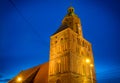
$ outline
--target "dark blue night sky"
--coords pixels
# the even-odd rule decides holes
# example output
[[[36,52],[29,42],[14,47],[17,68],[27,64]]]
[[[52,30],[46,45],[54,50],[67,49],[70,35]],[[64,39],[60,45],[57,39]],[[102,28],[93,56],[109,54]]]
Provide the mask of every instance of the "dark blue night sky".
[[[0,83],[7,83],[4,81],[6,81],[12,78],[16,75],[22,70],[24,70],[43,63],[48,61],[49,59],[49,46],[50,36],[58,29],[61,24],[62,19],[63,19],[67,12],[67,9],[70,5],[72,1],[72,5],[75,9],[76,14],[80,17],[82,24],[83,34],[86,39],[92,43],[93,52],[95,61],[96,73],[98,83],[120,83],[120,52],[120,18],[120,1],[118,0],[0,0]]]

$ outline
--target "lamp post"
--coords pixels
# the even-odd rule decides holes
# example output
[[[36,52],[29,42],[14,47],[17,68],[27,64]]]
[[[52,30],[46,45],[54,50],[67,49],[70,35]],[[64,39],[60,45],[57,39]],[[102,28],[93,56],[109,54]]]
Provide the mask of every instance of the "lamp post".
[[[88,58],[86,58],[85,61],[87,65],[87,68],[90,63],[92,61]],[[86,75],[86,78],[88,81],[87,77]]]
[[[91,81],[93,83],[93,74],[92,70],[94,65],[89,63],[92,61],[88,58],[86,60],[87,65],[88,63],[90,67],[90,69]]]
[[[94,65],[92,64],[90,64],[90,68],[91,78],[91,82],[93,83],[93,74],[92,70]]]

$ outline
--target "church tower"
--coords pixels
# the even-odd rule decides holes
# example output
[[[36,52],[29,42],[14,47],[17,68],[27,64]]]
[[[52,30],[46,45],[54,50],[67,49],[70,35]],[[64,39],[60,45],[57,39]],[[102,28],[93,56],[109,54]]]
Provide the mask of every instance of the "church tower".
[[[94,62],[92,50],[91,43],[84,39],[82,32],[82,28],[80,20],[76,14],[74,13],[74,9],[73,7],[69,7],[67,13],[67,14],[62,21],[62,24],[58,30],[51,36],[50,41],[50,53],[49,66],[48,83],[96,83],[96,79],[94,66]]]

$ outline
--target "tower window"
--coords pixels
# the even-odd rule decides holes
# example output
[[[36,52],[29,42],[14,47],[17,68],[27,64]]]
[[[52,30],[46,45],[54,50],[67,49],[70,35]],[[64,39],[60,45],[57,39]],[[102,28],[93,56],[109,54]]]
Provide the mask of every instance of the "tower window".
[[[90,51],[90,47],[88,47],[88,51]]]
[[[84,48],[84,42],[83,40],[82,45]]]
[[[77,38],[78,43],[80,46],[80,40],[81,39]]]
[[[82,57],[83,55],[83,50],[81,53]]]
[[[72,23],[73,22],[69,22],[70,26]]]
[[[83,75],[87,74],[85,72],[85,66],[83,65],[82,71],[82,75]]]
[[[73,13],[73,8],[72,11]]]
[[[63,40],[63,38],[60,39]]]
[[[59,79],[55,82],[57,83],[61,83],[60,79]]]
[[[76,22],[76,33],[78,33],[78,24]]]
[[[58,41],[55,41],[55,45],[57,42]]]

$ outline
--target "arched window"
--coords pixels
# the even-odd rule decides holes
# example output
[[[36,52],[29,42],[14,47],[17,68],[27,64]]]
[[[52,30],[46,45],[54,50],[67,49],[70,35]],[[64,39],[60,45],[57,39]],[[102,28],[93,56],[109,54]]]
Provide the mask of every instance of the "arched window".
[[[77,38],[77,41],[80,46],[80,40],[81,39]]]
[[[61,70],[61,65],[62,64],[58,63],[58,71],[60,74]]]
[[[82,75],[86,75],[85,68],[84,64],[83,63],[82,74]]]
[[[55,82],[57,83],[61,83],[61,80],[59,79]]]
[[[55,45],[57,42],[58,41],[55,41]]]
[[[57,73],[61,73],[61,62],[62,61],[58,60],[56,70],[57,68]]]
[[[82,50],[81,52],[81,56],[84,56],[84,54]]]
[[[84,39],[82,42],[82,46],[84,47]]]

